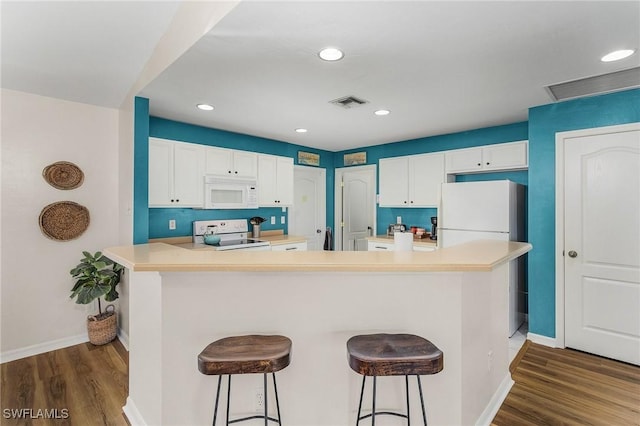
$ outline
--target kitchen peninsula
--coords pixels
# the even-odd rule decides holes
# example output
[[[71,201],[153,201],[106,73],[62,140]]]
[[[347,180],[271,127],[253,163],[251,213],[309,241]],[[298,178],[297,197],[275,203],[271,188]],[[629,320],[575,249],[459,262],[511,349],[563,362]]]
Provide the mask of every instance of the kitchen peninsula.
[[[107,248],[104,253],[127,268],[130,319],[129,330],[129,395],[124,411],[132,425],[210,424],[217,378],[198,373],[196,357],[207,344],[222,337],[254,333],[287,335],[293,342],[292,362],[278,374],[278,395],[285,424],[300,426],[332,426],[353,424],[356,415],[361,379],[347,365],[346,342],[352,335],[379,332],[406,332],[422,335],[444,351],[444,370],[439,374],[422,378],[430,425],[487,423],[512,384],[508,369],[507,317],[509,260],[522,256],[532,248],[529,243],[477,241],[430,252],[226,252],[189,250],[161,243]],[[261,375],[235,376],[231,413],[255,413],[255,389],[261,385]],[[404,379],[386,378],[378,390],[378,406],[386,409],[404,407]],[[417,393],[412,390],[412,415],[420,417]],[[275,407],[270,391],[269,407]]]

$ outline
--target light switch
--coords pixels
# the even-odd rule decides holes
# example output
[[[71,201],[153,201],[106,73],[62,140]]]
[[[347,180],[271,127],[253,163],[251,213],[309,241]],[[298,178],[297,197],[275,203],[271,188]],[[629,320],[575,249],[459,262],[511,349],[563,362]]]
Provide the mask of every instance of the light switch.
[[[277,224],[276,223],[276,218],[275,216],[271,216],[270,219],[270,223],[273,225]]]
[[[176,228],[176,220],[172,219],[170,220],[169,221],[169,229],[171,230],[175,230]]]
[[[281,224],[285,224],[285,216],[281,216],[280,221]]]

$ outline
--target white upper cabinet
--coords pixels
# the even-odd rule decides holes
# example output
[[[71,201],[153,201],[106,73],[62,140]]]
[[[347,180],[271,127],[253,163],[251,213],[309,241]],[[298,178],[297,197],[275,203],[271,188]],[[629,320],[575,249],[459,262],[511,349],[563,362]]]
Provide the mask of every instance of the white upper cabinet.
[[[192,207],[201,208],[203,204],[204,147],[200,145],[173,141],[155,138],[149,138],[149,207]]]
[[[528,168],[528,141],[518,141],[509,143],[490,145],[479,147],[447,151],[446,154],[446,172],[451,174],[460,173],[472,173],[509,170],[520,170]]]
[[[205,147],[206,156],[205,165],[205,173],[210,174],[224,176],[231,176],[240,178],[257,179],[257,161],[258,155],[252,152],[235,150],[215,147]]]
[[[258,191],[259,205],[262,207],[270,206],[283,207],[289,206],[293,204],[293,187],[294,181],[293,170],[293,159],[288,157],[284,157],[262,154],[258,154]]]
[[[379,163],[379,193],[380,197],[379,206],[384,207],[437,207],[439,200],[439,192],[441,184],[446,181],[445,167],[444,165],[445,157],[444,153],[433,153],[381,159]]]

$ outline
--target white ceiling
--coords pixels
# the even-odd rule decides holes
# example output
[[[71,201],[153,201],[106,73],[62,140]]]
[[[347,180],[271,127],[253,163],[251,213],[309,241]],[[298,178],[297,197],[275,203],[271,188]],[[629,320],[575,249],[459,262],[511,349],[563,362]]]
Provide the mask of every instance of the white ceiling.
[[[446,2],[426,1],[321,2],[299,1],[243,1],[187,52],[140,92],[149,99],[151,115],[334,151],[527,120],[527,108],[552,102],[544,86],[640,66],[640,53],[618,63],[601,63],[598,58],[614,49],[640,47],[640,1],[549,1]],[[12,4],[2,1],[2,87],[106,106],[119,106],[175,12],[176,2],[70,2],[59,8],[54,2]],[[322,62],[316,52],[327,45],[343,48],[346,58],[334,63]],[[371,103],[346,110],[330,104],[331,100],[352,94]],[[195,104],[204,102],[216,106],[213,112],[197,111]],[[389,116],[377,117],[372,111],[381,108],[392,110]],[[305,135],[293,132],[299,126],[310,130]]]

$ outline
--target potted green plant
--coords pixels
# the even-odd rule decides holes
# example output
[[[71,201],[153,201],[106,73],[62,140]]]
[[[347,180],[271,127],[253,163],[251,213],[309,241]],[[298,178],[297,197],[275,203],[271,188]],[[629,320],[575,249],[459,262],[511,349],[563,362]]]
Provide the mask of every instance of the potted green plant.
[[[76,281],[71,291],[70,299],[76,298],[76,304],[87,304],[97,299],[99,315],[90,315],[87,320],[87,325],[90,343],[97,345],[106,344],[115,338],[117,331],[117,318],[112,304],[105,307],[105,312],[102,311],[100,298],[104,297],[105,301],[110,302],[115,300],[119,297],[116,287],[120,280],[123,266],[112,261],[99,252],[92,254],[83,250],[84,257],[78,265],[69,272]]]

